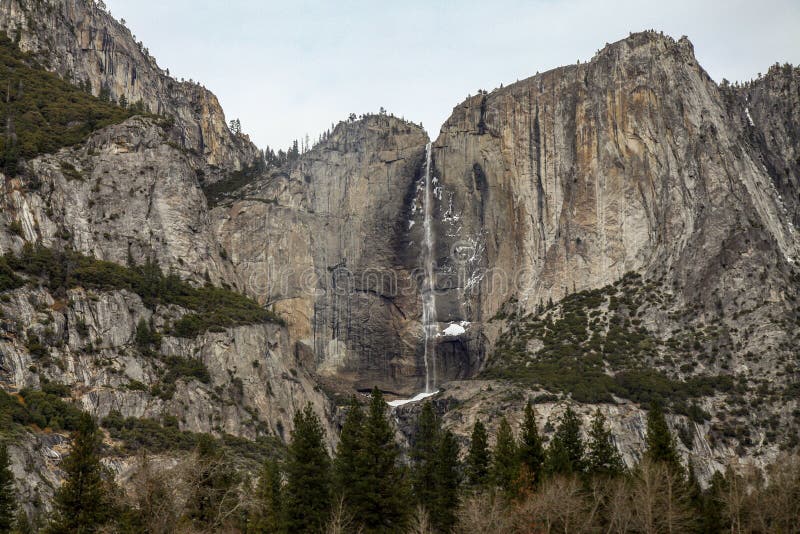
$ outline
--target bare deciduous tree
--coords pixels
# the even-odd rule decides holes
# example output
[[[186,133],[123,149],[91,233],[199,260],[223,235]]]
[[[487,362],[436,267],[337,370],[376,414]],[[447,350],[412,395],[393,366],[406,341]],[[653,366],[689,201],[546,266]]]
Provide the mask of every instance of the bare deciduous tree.
[[[692,524],[692,514],[685,491],[685,483],[680,475],[671,470],[664,463],[656,463],[644,458],[634,473],[632,484],[631,500],[633,512],[632,524],[635,531],[647,534],[658,534],[662,533],[675,534],[689,531]]]
[[[800,458],[796,455],[782,455],[768,468],[766,473],[767,483],[766,488],[758,479],[758,485],[751,495],[751,501],[748,507],[751,511],[751,519],[743,532],[751,531],[756,532],[798,532],[800,513]]]
[[[433,534],[434,530],[431,524],[428,512],[423,506],[418,505],[413,514],[409,523],[408,534]]]
[[[477,532],[503,534],[514,532],[509,511],[500,497],[490,493],[480,493],[465,498],[459,511],[456,532],[466,534],[471,534]]]
[[[593,532],[596,528],[597,518],[596,514],[597,506],[585,497],[580,480],[575,476],[560,476],[547,481],[542,485],[539,491],[529,496],[517,506],[514,515],[517,530],[523,532],[552,532],[575,533]]]
[[[609,534],[622,534],[630,532],[632,528],[634,512],[631,501],[631,489],[629,481],[624,478],[617,478],[607,482],[606,487],[605,516],[606,520],[605,531]]]
[[[356,525],[352,516],[348,511],[344,503],[344,499],[340,496],[332,506],[331,517],[325,529],[325,534],[360,534],[363,530],[361,527]]]

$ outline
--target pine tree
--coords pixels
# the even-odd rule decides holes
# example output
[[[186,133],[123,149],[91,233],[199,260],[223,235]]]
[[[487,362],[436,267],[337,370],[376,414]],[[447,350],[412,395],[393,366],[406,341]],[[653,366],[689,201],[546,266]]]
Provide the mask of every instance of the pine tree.
[[[430,402],[425,402],[417,421],[417,425],[410,452],[411,462],[411,478],[412,490],[417,503],[427,508],[429,512],[437,491],[434,478],[434,468],[441,429]]]
[[[646,448],[645,455],[651,460],[655,462],[663,462],[670,468],[678,471],[682,470],[681,464],[674,435],[670,431],[661,405],[657,403],[653,403],[650,408],[647,418]]]
[[[449,431],[439,432],[440,436],[436,448],[436,454],[433,467],[433,480],[435,492],[432,501],[432,505],[428,506],[431,523],[439,532],[452,532],[456,522],[456,512],[459,506],[460,469],[459,454],[459,448],[454,435]]]
[[[541,480],[542,476],[541,472],[545,461],[545,453],[541,438],[538,432],[535,417],[535,413],[532,405],[529,401],[525,408],[523,425],[520,439],[519,452],[520,459],[522,466],[526,471],[531,483],[535,485]]]
[[[723,519],[723,514],[725,507],[722,496],[729,490],[729,484],[724,474],[717,470],[712,477],[709,486],[705,492],[700,491],[699,499],[695,498],[693,504],[699,515],[698,526],[698,532],[709,533],[726,532],[736,531],[731,528],[730,522]],[[693,471],[690,466],[690,488],[696,483],[696,479],[693,474]]]
[[[513,491],[515,484],[520,472],[520,466],[515,437],[507,420],[504,416],[500,422],[497,434],[495,447],[493,455],[492,470],[492,476],[494,484],[507,492]]]
[[[546,465],[548,473],[555,474],[569,474],[582,472],[584,468],[584,446],[580,434],[581,423],[574,411],[569,406],[562,416],[547,453]]]
[[[111,509],[103,477],[103,469],[98,458],[98,450],[100,443],[100,434],[90,414],[83,413],[80,418],[77,429],[72,438],[73,440],[69,456],[64,460],[65,480],[55,494],[54,503],[54,518],[47,531],[53,534],[91,533],[99,530],[111,518]]]
[[[613,442],[613,437],[610,431],[605,428],[606,419],[599,409],[595,413],[589,433],[589,437],[587,457],[587,466],[589,473],[594,475],[615,476],[622,474],[624,471],[624,465],[619,452]]]
[[[256,505],[251,523],[253,532],[269,534],[278,534],[286,531],[283,522],[282,489],[281,473],[278,464],[275,460],[271,459],[265,462],[256,487]]]
[[[309,532],[321,530],[329,516],[331,508],[331,483],[330,460],[324,445],[324,431],[310,403],[303,410],[294,415],[294,429],[288,449],[288,456],[285,469],[287,478],[285,494],[286,526],[289,532]]]
[[[469,485],[478,488],[482,487],[488,482],[490,463],[491,459],[488,447],[488,437],[485,427],[481,421],[476,420],[471,437],[470,448],[467,456],[466,463],[467,478]]]
[[[372,390],[372,397],[364,426],[362,455],[359,463],[363,465],[362,487],[367,490],[360,495],[361,500],[356,517],[362,524],[366,532],[400,532],[404,527],[410,510],[409,505],[410,498],[407,479],[399,463],[399,449],[394,438],[394,431],[386,417],[386,404],[382,394],[377,387]]]
[[[10,532],[13,526],[16,512],[16,504],[14,476],[10,468],[10,459],[7,448],[6,443],[0,443],[0,533]]]
[[[363,501],[363,493],[370,490],[363,487],[364,465],[364,430],[365,418],[364,413],[355,396],[353,396],[340,434],[340,439],[333,465],[334,494],[343,499],[345,508],[355,516],[359,516],[360,506]]]

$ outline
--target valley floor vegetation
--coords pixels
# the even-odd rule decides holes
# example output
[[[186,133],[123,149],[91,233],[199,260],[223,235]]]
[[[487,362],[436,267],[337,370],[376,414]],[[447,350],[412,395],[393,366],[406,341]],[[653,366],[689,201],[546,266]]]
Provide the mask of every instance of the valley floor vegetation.
[[[366,408],[353,397],[343,423],[340,441],[332,458],[326,449],[323,426],[309,405],[294,415],[294,429],[285,454],[268,456],[256,477],[233,461],[229,450],[208,435],[186,442],[194,451],[184,461],[172,462],[142,452],[130,477],[120,486],[100,461],[102,432],[88,413],[76,414],[71,450],[63,463],[65,479],[55,496],[53,513],[36,517],[18,505],[6,445],[0,446],[0,531],[62,533],[86,532],[153,533],[181,532],[302,533],[530,533],[535,532],[604,533],[746,533],[797,532],[800,513],[800,457],[786,455],[764,472],[733,464],[723,473],[715,473],[708,488],[702,489],[690,465],[683,465],[661,407],[654,404],[648,412],[646,446],[638,463],[630,469],[624,465],[602,414],[597,412],[586,434],[574,410],[566,408],[547,447],[538,431],[533,406],[528,403],[518,437],[505,417],[501,419],[492,448],[484,423],[477,420],[464,455],[454,434],[443,428],[431,402],[423,404],[407,452],[400,449],[383,395],[376,388]],[[125,428],[125,420],[117,416],[103,425],[115,429]]]

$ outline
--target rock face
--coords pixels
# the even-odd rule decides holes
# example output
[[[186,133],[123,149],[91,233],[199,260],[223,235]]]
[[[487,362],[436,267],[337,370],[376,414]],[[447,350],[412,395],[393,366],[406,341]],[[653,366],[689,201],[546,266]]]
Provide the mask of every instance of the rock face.
[[[140,262],[144,258],[156,259],[163,267],[197,280],[205,278],[218,282],[226,277],[226,268],[213,234],[198,176],[214,171],[202,159],[175,147],[173,141],[176,131],[162,128],[154,119],[134,117],[122,124],[109,127],[98,132],[81,146],[38,158],[31,162],[32,179],[20,178],[5,181],[2,200],[5,222],[20,221],[22,235],[3,232],[0,239],[4,250],[19,248],[23,242],[38,242],[47,247],[68,243],[78,251],[121,264],[133,258]],[[77,170],[77,175],[65,174],[64,165]]]
[[[231,134],[215,96],[198,85],[172,80],[134,41],[131,33],[92,2],[0,1],[0,26],[46,67],[102,96],[139,102],[161,117],[139,116],[95,132],[85,143],[28,161],[21,176],[3,176],[0,221],[0,253],[17,252],[26,244],[69,248],[120,264],[150,260],[192,282],[244,287],[218,240],[202,186],[220,181],[261,156],[245,136]],[[40,387],[46,380],[68,385],[77,404],[101,419],[114,410],[129,418],[174,416],[182,430],[239,436],[249,439],[270,435],[287,439],[293,429],[293,412],[310,402],[324,423],[331,448],[336,443],[332,404],[300,359],[287,329],[275,324],[258,324],[227,329],[190,338],[164,337],[148,356],[134,342],[140,319],[161,327],[186,312],[174,307],[148,309],[137,295],[124,291],[95,291],[76,288],[61,296],[32,285],[3,293],[0,333],[0,384],[5,391]],[[68,449],[66,435],[25,434],[12,453],[25,507],[48,501],[59,480],[59,453]],[[179,376],[171,396],[157,393],[172,357],[201,363],[208,372],[208,380]],[[45,348],[37,353],[29,346],[35,335]],[[124,458],[111,462],[112,467],[126,463]]]
[[[131,104],[142,102],[150,112],[173,116],[180,132],[179,141],[182,147],[194,151],[212,165],[237,169],[252,162],[258,151],[246,137],[233,135],[229,130],[222,110],[216,97],[197,83],[178,81],[170,77],[168,72],[159,68],[155,60],[125,26],[116,20],[94,0],[68,0],[64,2],[5,0],[0,5],[0,29],[19,41],[20,49],[33,53],[48,68],[74,84],[88,87],[93,94],[106,96],[118,101],[123,97]]]
[[[115,409],[125,417],[147,417],[158,419],[166,413],[177,417],[182,429],[207,433],[222,432],[252,438],[265,434],[282,435],[291,429],[293,412],[310,401],[329,420],[327,400],[317,389],[313,380],[296,361],[284,328],[269,324],[238,327],[218,333],[206,333],[192,340],[165,336],[156,351],[159,357],[142,355],[135,343],[137,324],[143,319],[157,325],[174,316],[175,310],[160,307],[155,313],[145,307],[138,296],[125,291],[97,292],[80,289],[70,290],[64,300],[56,299],[46,291],[21,288],[10,293],[1,306],[4,317],[14,317],[14,321],[4,325],[5,336],[0,341],[0,350],[3,354],[0,381],[15,388],[38,387],[46,380],[73,386],[73,395],[87,411],[102,419]],[[162,382],[164,359],[171,356],[200,360],[209,371],[208,383],[186,377],[177,380],[175,392],[170,399],[152,393],[152,386]],[[31,353],[24,343],[33,333],[48,347],[47,356]]]
[[[71,289],[65,297],[31,285],[3,293],[0,341],[0,381],[6,390],[40,386],[44,379],[69,384],[79,405],[101,417],[116,409],[128,417],[176,416],[182,429],[254,438],[266,434],[288,437],[294,410],[310,402],[326,424],[330,447],[336,443],[336,409],[328,394],[379,387],[392,394],[408,395],[424,388],[421,249],[427,135],[419,126],[382,114],[340,123],[326,139],[283,167],[267,167],[247,137],[230,133],[216,98],[201,86],[169,78],[126,29],[92,1],[68,0],[56,3],[1,0],[0,26],[50,69],[104,97],[144,103],[156,116],[138,116],[95,132],[85,143],[28,161],[22,177],[3,177],[0,252],[18,251],[26,244],[71,248],[119,264],[152,260],[193,283],[225,285],[250,295],[285,318],[287,325],[255,324],[187,338],[164,336],[154,358],[135,347],[136,327],[142,318],[160,328],[187,311],[170,307],[149,308],[132,292]],[[535,388],[470,380],[494,363],[497,344],[514,324],[507,316],[526,317],[576,291],[604,287],[633,270],[666,300],[644,308],[633,319],[657,344],[659,370],[680,381],[702,375],[728,377],[751,408],[732,413],[731,395],[715,392],[697,400],[699,407],[720,416],[695,425],[684,446],[707,476],[731,454],[772,458],[779,447],[757,419],[796,429],[797,330],[797,237],[800,167],[799,70],[780,66],[746,86],[716,85],[697,63],[691,43],[646,31],[605,47],[590,62],[561,68],[468,99],[456,107],[432,146],[433,221],[436,265],[436,374],[444,393],[436,401],[449,427],[465,437],[475,417],[518,413]],[[643,408],[628,399],[600,406],[621,436],[622,452],[633,462],[642,440]],[[209,381],[179,379],[171,399],[153,393],[169,357],[200,360],[209,371]],[[56,480],[47,461],[60,438],[31,437],[14,451],[15,467],[41,460],[37,486],[52,487]],[[723,419],[758,429],[748,439],[718,440]],[[558,413],[569,397],[539,390],[544,419]],[[47,346],[51,365],[44,365],[25,343],[33,333]],[[402,427],[415,405],[396,411]],[[535,358],[541,348],[530,343],[523,356]],[[684,416],[673,416],[674,427],[691,425]]]
[[[487,272],[505,276],[505,285],[488,279],[489,290],[473,290],[466,298],[471,320],[492,315],[507,298],[517,297],[526,309],[581,289],[601,287],[620,278],[626,271],[669,272],[672,278],[697,284],[704,270],[697,264],[725,254],[725,241],[752,230],[770,241],[779,261],[792,261],[798,250],[791,223],[783,217],[783,205],[766,172],[727,117],[726,108],[718,88],[697,63],[689,40],[676,41],[654,33],[641,33],[602,49],[589,63],[557,69],[489,93],[472,97],[455,108],[434,145],[434,158],[443,189],[439,212],[443,237],[439,251],[445,268],[450,243],[461,241],[474,247],[477,256],[472,274]]]
[[[746,84],[734,87],[724,83],[721,87],[733,123],[739,126],[755,149],[779,193],[789,219],[797,227],[800,222],[799,203],[800,197],[800,129],[800,69],[787,65],[773,65],[766,75]]]
[[[248,284],[244,288],[290,320],[290,332],[310,366],[321,374],[351,381],[358,388],[371,389],[375,383],[390,391],[410,392],[425,380],[420,374],[420,313],[418,293],[418,260],[414,252],[415,232],[408,231],[418,218],[413,209],[427,137],[422,129],[392,117],[381,115],[338,125],[329,138],[306,153],[287,171],[269,171],[248,190],[244,198],[212,210],[220,242],[229,255],[239,278]]]
[[[498,311],[523,316],[577,291],[604,287],[631,271],[641,273],[649,286],[667,292],[671,303],[642,309],[635,323],[654,337],[664,360],[657,367],[671,376],[731,376],[747,387],[746,397],[765,399],[754,390],[763,381],[770,382],[774,401],[766,412],[792,426],[791,389],[796,382],[794,344],[797,337],[797,242],[794,219],[797,201],[797,73],[789,67],[775,68],[764,78],[738,89],[717,86],[698,65],[689,42],[646,31],[606,47],[587,63],[560,68],[494,91],[471,97],[455,108],[434,145],[435,172],[441,186],[436,209],[439,267],[439,315],[470,322],[471,335],[483,338],[490,347],[505,334],[504,321],[488,322]],[[764,438],[763,414],[741,412],[730,398],[707,399],[716,430],[730,423],[761,430],[761,440],[745,439],[738,442],[745,449],[756,442],[761,454],[775,454],[779,445]],[[716,441],[714,462],[722,463],[731,446],[726,438]],[[716,332],[698,339],[694,333],[712,325]],[[526,350],[533,362],[542,346],[529,345]],[[710,473],[709,459],[695,458]],[[693,348],[682,341],[687,335],[696,340]],[[669,352],[682,345],[683,354]]]

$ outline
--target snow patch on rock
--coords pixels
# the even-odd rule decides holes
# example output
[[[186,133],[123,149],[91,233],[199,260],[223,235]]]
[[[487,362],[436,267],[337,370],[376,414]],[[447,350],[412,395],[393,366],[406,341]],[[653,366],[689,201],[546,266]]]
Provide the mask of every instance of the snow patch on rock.
[[[436,394],[438,390],[431,392],[425,392],[419,393],[413,397],[406,399],[399,399],[387,402],[388,406],[394,407],[401,406],[410,403],[419,401]]]
[[[462,335],[466,333],[466,328],[470,323],[467,321],[462,321],[458,323],[452,323],[440,333],[439,332],[438,336],[457,336]]]

